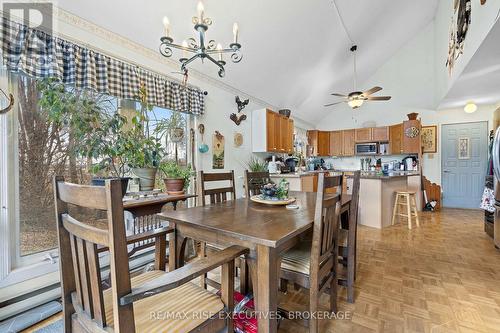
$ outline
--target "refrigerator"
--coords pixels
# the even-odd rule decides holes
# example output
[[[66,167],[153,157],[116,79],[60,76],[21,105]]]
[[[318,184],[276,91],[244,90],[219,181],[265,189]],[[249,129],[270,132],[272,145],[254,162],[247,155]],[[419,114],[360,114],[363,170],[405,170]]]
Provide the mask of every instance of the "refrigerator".
[[[495,195],[495,202],[494,225],[494,242],[496,247],[500,249],[500,126],[496,131],[493,143],[492,150],[492,156],[494,175],[495,179],[494,183]]]

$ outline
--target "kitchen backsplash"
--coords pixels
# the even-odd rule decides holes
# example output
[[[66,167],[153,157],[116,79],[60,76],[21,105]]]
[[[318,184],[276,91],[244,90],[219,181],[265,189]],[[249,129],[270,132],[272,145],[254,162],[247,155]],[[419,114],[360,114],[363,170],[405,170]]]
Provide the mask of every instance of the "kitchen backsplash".
[[[324,158],[326,165],[331,166],[335,169],[342,170],[357,170],[361,169],[361,159],[369,157],[371,156],[355,156],[353,157],[348,157],[328,158]],[[371,157],[373,165],[377,159],[381,157],[382,163],[394,161],[400,161],[408,155],[388,155],[386,156],[375,156]]]

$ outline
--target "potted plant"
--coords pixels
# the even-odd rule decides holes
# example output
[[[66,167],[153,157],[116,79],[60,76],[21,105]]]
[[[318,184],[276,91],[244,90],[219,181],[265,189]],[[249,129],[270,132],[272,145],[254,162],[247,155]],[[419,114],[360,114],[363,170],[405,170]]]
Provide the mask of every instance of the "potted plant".
[[[126,163],[122,157],[125,141],[123,134],[123,127],[127,123],[127,119],[118,113],[115,105],[108,96],[88,90],[71,88],[54,79],[47,79],[39,82],[38,87],[41,95],[38,105],[46,111],[50,120],[68,129],[68,148],[70,152],[70,158],[75,159],[71,164],[76,164],[76,158],[86,159],[89,173],[95,175],[91,181],[93,185],[104,185],[105,179],[111,179],[120,178],[122,182],[122,192],[124,196],[128,186],[129,177],[125,177],[126,169]]]
[[[247,163],[247,166],[250,171],[253,172],[263,172],[268,171],[268,167],[266,162],[254,156],[253,155]]]
[[[184,133],[186,124],[184,117],[178,112],[173,112],[170,118],[166,120],[164,125],[167,132],[169,136],[171,141],[176,143],[181,142],[184,137]]]
[[[179,165],[174,161],[165,161],[160,164],[160,170],[164,176],[163,180],[168,194],[182,194],[188,188],[190,183],[190,179],[192,175],[192,169],[189,164],[184,167]]]

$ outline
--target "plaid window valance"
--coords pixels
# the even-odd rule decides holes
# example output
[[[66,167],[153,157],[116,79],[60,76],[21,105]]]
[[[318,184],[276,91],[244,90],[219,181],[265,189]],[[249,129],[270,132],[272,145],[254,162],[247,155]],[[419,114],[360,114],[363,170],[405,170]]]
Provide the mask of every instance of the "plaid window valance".
[[[204,93],[199,89],[188,86],[184,86],[164,76],[80,46],[73,43],[7,19],[2,17],[1,33],[2,39],[2,54],[3,62],[7,69],[15,72],[20,71],[37,78],[57,78],[66,84],[73,85],[79,88],[86,88],[120,98],[127,99],[135,99],[142,84],[146,87],[148,103],[156,106],[198,115],[204,114]]]

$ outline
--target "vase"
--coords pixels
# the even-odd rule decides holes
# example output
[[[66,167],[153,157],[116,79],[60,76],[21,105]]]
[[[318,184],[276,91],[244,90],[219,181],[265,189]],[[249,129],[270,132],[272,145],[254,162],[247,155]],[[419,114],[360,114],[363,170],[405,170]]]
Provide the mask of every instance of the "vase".
[[[154,189],[155,179],[156,174],[157,170],[156,168],[132,168],[132,172],[139,178],[139,183],[140,191],[150,191]]]

